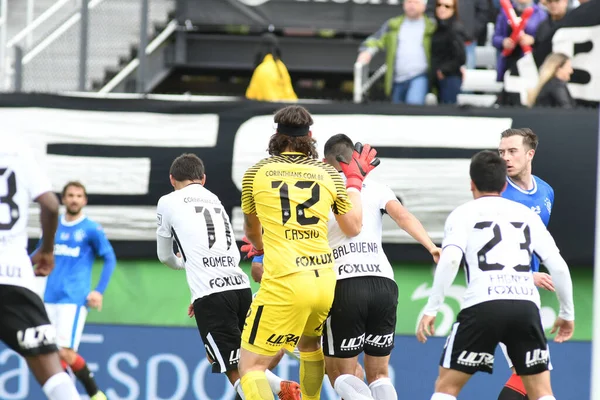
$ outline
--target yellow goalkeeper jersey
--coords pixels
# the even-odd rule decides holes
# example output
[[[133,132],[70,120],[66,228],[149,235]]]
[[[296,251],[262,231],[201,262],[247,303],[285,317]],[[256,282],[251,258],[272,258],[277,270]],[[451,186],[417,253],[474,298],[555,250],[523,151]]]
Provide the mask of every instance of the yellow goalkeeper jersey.
[[[290,152],[264,159],[247,170],[243,178],[242,187],[242,211],[246,214],[257,214],[263,228],[264,260],[264,279],[275,278],[306,270],[314,270],[333,267],[334,262],[327,235],[328,231],[327,226],[330,210],[339,215],[347,213],[352,207],[341,175],[331,166],[302,154]]]

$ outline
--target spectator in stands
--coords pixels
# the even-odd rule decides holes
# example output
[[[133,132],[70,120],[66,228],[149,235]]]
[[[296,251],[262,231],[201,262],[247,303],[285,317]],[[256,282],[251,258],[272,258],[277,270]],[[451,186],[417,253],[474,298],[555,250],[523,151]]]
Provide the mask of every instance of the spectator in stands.
[[[466,67],[469,69],[476,69],[476,53],[475,53],[479,38],[483,35],[485,43],[485,38],[487,30],[487,24],[490,18],[490,13],[491,5],[490,0],[462,0],[458,2],[457,11],[464,29],[465,35],[466,59]],[[437,17],[437,2],[430,0],[427,5],[428,9],[428,14]],[[430,8],[436,8],[433,10]]]
[[[535,40],[534,38],[541,23],[547,18],[547,14],[536,4],[531,0],[517,0],[513,5],[516,15],[520,16],[525,9],[529,7],[533,7],[533,13],[526,25],[523,33],[516,44],[510,37],[513,32],[509,25],[508,19],[503,10],[499,13],[496,21],[494,34],[492,44],[500,51],[497,64],[497,81],[503,82],[505,73],[508,69],[516,74],[516,62],[524,55],[520,45],[533,45]],[[505,49],[513,50],[509,56],[505,57],[500,52]]]
[[[367,38],[361,45],[357,62],[368,65],[374,54],[381,49],[386,51],[386,59],[387,69],[385,77],[385,94],[391,97],[393,103],[424,104],[429,85],[428,76],[431,52],[431,37],[435,29],[435,23],[425,15],[427,0],[405,0],[403,4],[404,15],[389,19],[377,32]]]
[[[528,93],[528,107],[539,106],[569,108],[573,108],[576,104],[569,91],[567,84],[571,77],[573,71],[569,57],[561,53],[552,53],[546,59],[542,65],[539,72],[539,79],[536,87]]]
[[[557,26],[567,13],[569,1],[567,0],[545,0],[544,3],[546,7],[549,18],[545,19],[539,26],[536,32],[535,39],[533,45],[535,50],[534,53],[534,58],[536,62],[536,65],[540,66],[551,52],[552,50],[552,37]]]
[[[465,43],[465,34],[463,26],[459,20],[459,11],[458,0],[436,0],[436,14],[437,27],[432,37],[431,52],[431,67],[430,71],[432,84],[438,90],[438,102],[446,104],[455,104],[462,85],[462,68],[466,59],[464,41]]]
[[[296,101],[297,97],[293,89],[289,73],[285,65],[281,59],[281,53],[277,37],[271,33],[263,34],[261,43],[255,59],[255,68],[249,85],[246,92],[246,98],[253,100],[264,101]]]

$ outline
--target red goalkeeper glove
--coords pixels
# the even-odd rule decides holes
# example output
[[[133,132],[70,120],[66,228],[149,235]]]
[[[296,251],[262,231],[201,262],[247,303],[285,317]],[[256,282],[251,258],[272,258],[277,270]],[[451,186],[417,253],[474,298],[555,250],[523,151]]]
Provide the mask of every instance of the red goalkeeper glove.
[[[246,259],[249,259],[255,256],[259,256],[264,254],[264,250],[259,250],[254,247],[245,235],[242,239],[242,240],[245,244],[241,246],[241,250],[243,253],[247,253],[246,255]]]
[[[376,157],[377,151],[369,145],[367,144],[363,146],[360,142],[356,142],[352,158],[348,163],[340,154],[336,157],[344,174],[346,177],[346,188],[354,188],[360,191],[362,188],[362,184],[367,174],[380,164],[380,160]]]

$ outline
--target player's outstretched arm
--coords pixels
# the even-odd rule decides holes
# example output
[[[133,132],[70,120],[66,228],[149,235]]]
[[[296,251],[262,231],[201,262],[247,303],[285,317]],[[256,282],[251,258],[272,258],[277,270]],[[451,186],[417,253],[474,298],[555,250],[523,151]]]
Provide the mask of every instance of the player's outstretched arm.
[[[405,231],[426,248],[433,257],[436,264],[439,260],[441,250],[433,243],[425,229],[419,220],[411,213],[397,200],[389,200],[386,205],[386,211],[399,227]]]
[[[41,208],[40,220],[42,228],[42,238],[39,250],[34,253],[31,258],[33,263],[36,267],[35,274],[41,276],[47,276],[52,270],[54,266],[54,259],[53,252],[55,236],[58,224],[59,204],[57,196],[52,192],[45,192],[34,200],[39,203]]]
[[[434,329],[435,317],[444,300],[445,294],[454,281],[457,275],[463,255],[463,250],[454,245],[450,245],[444,248],[435,272],[431,294],[424,310],[424,314],[418,326],[416,335],[418,340],[424,344],[428,336],[434,335]]]

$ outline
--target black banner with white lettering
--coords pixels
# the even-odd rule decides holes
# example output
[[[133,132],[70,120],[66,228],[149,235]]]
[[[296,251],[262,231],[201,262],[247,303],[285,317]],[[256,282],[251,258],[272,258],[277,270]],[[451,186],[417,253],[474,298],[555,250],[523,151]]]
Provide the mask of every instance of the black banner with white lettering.
[[[68,180],[79,179],[86,185],[90,196],[86,214],[103,225],[120,257],[155,257],[156,203],[161,196],[171,191],[168,172],[172,159],[184,152],[195,152],[206,163],[207,179],[206,186],[220,197],[230,216],[237,239],[241,238],[242,214],[240,209],[241,179],[246,169],[265,156],[269,137],[274,133],[273,114],[280,105],[255,103],[249,101],[217,103],[77,98],[46,95],[0,95],[0,113],[5,133],[26,138],[38,154],[38,158],[50,175],[56,193]],[[306,107],[314,114],[313,136],[317,139],[319,152],[329,136],[343,131],[353,139],[376,146],[382,161],[371,177],[388,185],[402,202],[423,223],[435,242],[441,242],[445,219],[455,207],[471,199],[468,171],[469,158],[480,149],[497,149],[500,132],[511,127],[530,127],[540,136],[540,144],[534,160],[534,171],[555,189],[555,202],[549,226],[564,256],[574,265],[590,265],[593,257],[598,119],[597,110],[491,109],[471,109],[448,107],[404,107],[388,104],[313,104]],[[386,216],[383,235],[385,249],[393,262],[429,260],[428,254]],[[32,206],[29,233],[33,239],[39,235],[39,211]]]

